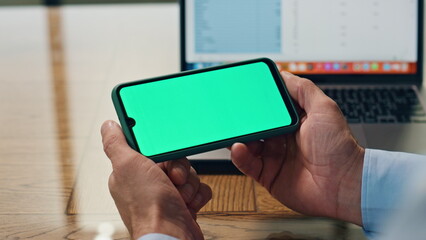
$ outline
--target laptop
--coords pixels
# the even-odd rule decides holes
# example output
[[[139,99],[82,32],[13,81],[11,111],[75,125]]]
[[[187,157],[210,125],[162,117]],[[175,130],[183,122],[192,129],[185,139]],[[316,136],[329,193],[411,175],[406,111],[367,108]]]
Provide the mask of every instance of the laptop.
[[[423,79],[423,0],[400,0],[350,1],[326,0],[310,1],[288,0],[180,0],[181,28],[181,70],[190,70],[259,57],[268,57],[275,61],[280,69],[311,79],[339,104],[355,136],[363,147],[426,154],[426,117],[424,103],[426,94],[421,91]],[[229,151],[225,149],[189,157],[200,173],[233,173],[237,172],[230,161]]]

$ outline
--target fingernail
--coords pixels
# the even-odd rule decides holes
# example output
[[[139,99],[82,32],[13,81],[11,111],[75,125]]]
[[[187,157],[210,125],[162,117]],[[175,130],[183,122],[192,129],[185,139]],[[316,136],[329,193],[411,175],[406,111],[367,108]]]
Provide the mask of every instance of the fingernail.
[[[107,121],[105,121],[102,125],[100,131],[101,129],[102,136],[105,132],[106,131],[112,128],[113,124],[113,121],[109,120]]]
[[[111,120],[109,120],[107,121],[102,124],[101,131],[108,129],[110,129],[114,127],[115,122]]]
[[[116,126],[116,123],[115,122],[110,120],[109,122],[108,120],[107,126],[110,128],[112,128]]]

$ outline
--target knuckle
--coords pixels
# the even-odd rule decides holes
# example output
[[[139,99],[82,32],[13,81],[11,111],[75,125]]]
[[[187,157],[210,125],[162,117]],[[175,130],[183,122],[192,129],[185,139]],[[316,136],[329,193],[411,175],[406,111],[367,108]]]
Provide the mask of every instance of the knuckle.
[[[340,109],[338,105],[335,101],[328,97],[327,97],[325,98],[324,98],[323,102],[324,106],[325,106],[331,110],[335,111],[338,110],[340,111]]]
[[[315,84],[310,80],[306,78],[300,78],[300,79],[299,83],[301,87],[308,88],[315,86]]]
[[[309,95],[315,92],[316,88],[317,88],[315,84],[311,81],[310,80],[305,78],[301,78],[299,82],[298,83],[297,88],[298,96],[300,96],[304,97],[306,95],[304,94],[309,94]]]
[[[111,173],[108,180],[108,187],[110,192],[113,197],[115,196],[116,188],[116,181],[115,177],[113,173]]]

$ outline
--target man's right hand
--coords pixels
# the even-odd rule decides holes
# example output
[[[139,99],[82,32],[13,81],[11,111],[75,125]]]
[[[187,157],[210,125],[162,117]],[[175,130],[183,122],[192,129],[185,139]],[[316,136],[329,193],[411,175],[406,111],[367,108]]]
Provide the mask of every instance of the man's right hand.
[[[354,138],[345,119],[336,103],[326,95],[310,81],[283,71],[282,75],[290,94],[301,109],[301,122],[300,127],[295,134],[277,137],[247,144],[235,143],[231,149],[231,156],[234,164],[245,174],[252,177],[266,188],[277,199],[290,208],[301,213],[309,215],[331,217],[362,225],[361,210],[360,204],[361,200],[361,185],[364,151]]]

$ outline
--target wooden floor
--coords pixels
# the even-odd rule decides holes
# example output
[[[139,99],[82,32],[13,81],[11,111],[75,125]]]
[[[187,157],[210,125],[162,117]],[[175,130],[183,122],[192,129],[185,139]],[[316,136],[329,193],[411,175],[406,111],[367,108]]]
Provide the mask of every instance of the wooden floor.
[[[179,71],[178,43],[178,6],[174,4],[143,4],[139,5],[103,5],[71,6],[59,8],[29,7],[14,7],[0,8],[0,113],[0,239],[94,239],[101,224],[109,224],[115,227],[114,239],[128,239],[127,234],[107,189],[107,180],[111,170],[110,162],[103,154],[99,130],[103,121],[116,118],[110,96],[110,92],[114,85],[121,82],[171,73]],[[201,211],[199,222],[207,239],[364,239],[361,230],[357,227],[325,219],[306,218],[291,211],[274,200],[263,188],[244,176],[202,176],[202,180],[212,186],[214,194],[213,200]]]

